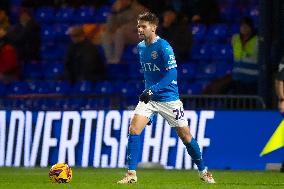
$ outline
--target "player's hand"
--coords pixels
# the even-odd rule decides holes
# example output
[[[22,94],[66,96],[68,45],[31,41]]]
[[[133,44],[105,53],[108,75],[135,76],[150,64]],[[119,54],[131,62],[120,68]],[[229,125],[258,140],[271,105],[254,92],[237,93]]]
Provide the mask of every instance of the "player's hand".
[[[142,94],[139,96],[139,100],[145,103],[146,104],[149,102],[153,94],[153,92],[149,89],[145,89],[147,90],[144,90]]]

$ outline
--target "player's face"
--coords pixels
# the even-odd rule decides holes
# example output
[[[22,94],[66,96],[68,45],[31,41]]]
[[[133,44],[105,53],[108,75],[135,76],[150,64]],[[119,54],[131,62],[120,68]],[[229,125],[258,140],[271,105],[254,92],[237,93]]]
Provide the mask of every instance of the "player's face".
[[[155,34],[157,26],[149,23],[150,22],[146,21],[139,20],[137,26],[138,31],[138,35],[139,39],[143,40],[148,39],[154,36],[155,36]]]

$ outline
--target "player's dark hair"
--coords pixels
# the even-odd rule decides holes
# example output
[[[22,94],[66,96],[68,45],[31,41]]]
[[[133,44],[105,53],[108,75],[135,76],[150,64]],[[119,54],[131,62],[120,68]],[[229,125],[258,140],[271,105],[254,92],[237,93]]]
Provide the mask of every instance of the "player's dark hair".
[[[153,13],[149,12],[145,12],[140,14],[139,14],[137,19],[138,21],[142,20],[143,21],[147,21],[151,24],[153,24],[157,26],[158,26],[159,20],[157,16]]]

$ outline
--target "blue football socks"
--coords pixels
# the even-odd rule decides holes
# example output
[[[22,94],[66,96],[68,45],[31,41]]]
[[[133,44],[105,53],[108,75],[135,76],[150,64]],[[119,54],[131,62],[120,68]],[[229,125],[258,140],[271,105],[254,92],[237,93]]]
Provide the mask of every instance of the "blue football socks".
[[[127,155],[128,169],[129,170],[135,170],[137,169],[138,159],[139,152],[140,146],[140,135],[135,135],[129,134],[128,139]]]
[[[202,157],[201,152],[199,146],[197,142],[193,137],[191,141],[192,142],[190,142],[186,144],[185,145],[188,153],[191,157],[193,161],[197,166],[199,171],[203,171],[205,168],[205,167]]]

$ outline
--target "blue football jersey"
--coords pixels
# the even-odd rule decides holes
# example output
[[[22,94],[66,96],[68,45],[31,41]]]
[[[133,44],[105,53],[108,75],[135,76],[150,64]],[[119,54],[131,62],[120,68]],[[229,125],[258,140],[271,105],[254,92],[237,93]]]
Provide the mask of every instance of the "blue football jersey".
[[[157,36],[156,40],[152,44],[146,45],[144,41],[140,42],[137,47],[139,52],[140,60],[141,65],[144,72],[145,84],[145,88],[147,89],[161,81],[166,74],[170,69],[176,69],[177,66],[173,50],[169,43],[165,40]],[[179,98],[177,80],[177,76],[176,74],[172,76],[174,79],[165,87],[160,89],[155,93],[153,95],[152,100],[165,102],[178,100]]]

